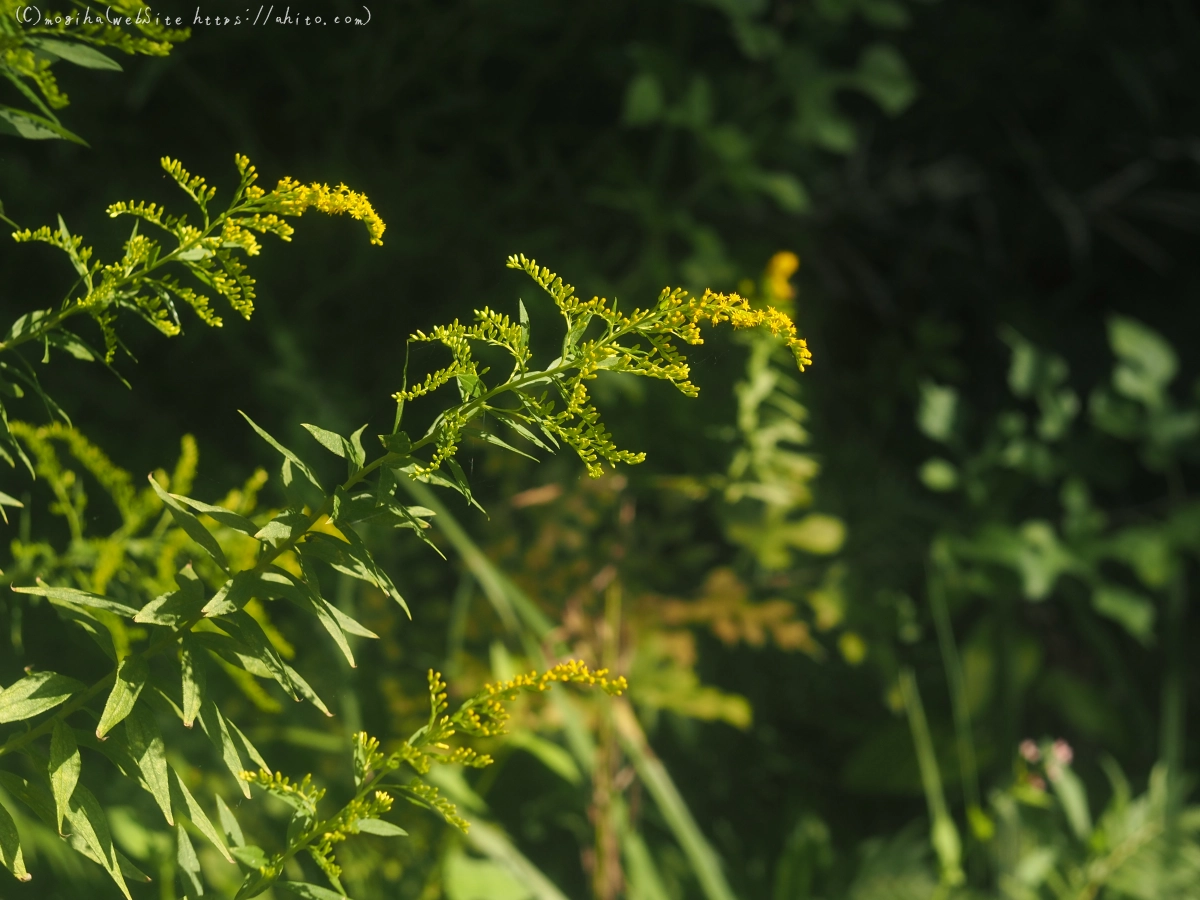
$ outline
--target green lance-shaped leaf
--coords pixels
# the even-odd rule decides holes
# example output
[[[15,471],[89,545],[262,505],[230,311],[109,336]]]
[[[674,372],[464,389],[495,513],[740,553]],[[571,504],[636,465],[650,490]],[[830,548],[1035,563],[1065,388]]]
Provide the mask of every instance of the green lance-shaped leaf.
[[[134,621],[139,623],[161,625],[174,628],[179,627],[200,616],[207,601],[205,595],[205,587],[189,563],[176,574],[177,590],[159,596],[137,611]]]
[[[285,457],[286,461],[303,475],[310,484],[324,495],[324,490],[315,476],[306,464],[294,453],[285,447],[259,426],[244,412],[239,410],[239,412],[251,426],[264,440]]]
[[[23,508],[24,504],[4,492],[0,492],[0,516],[6,524],[9,524],[5,507],[10,507]]]
[[[285,596],[303,610],[314,613],[321,625],[333,639],[352,669],[356,666],[352,651],[344,631],[330,611],[331,607],[319,593],[319,582],[309,559],[301,555],[301,563],[305,578],[304,582],[294,586],[297,590],[285,592]]]
[[[74,679],[52,672],[44,671],[29,675],[0,692],[0,723],[23,721],[58,706],[73,694],[83,689],[84,685]]]
[[[312,556],[325,562],[338,571],[376,586],[398,603],[411,620],[411,613],[407,604],[391,580],[375,562],[361,537],[344,521],[334,522],[346,539],[342,540],[320,532],[310,533],[300,546],[301,553],[308,551]]]
[[[326,449],[347,461],[348,477],[353,476],[358,469],[362,468],[365,462],[366,454],[361,442],[361,437],[367,425],[362,426],[347,439],[339,434],[308,424],[301,425]]]
[[[150,883],[152,879],[140,869],[124,854],[118,848],[116,855],[120,871],[126,878],[145,883]]]
[[[14,592],[43,596],[56,605],[64,603],[108,611],[126,618],[132,618],[139,612],[136,607],[111,598],[72,588],[48,586],[39,579],[37,586],[12,586]]]
[[[360,832],[389,837],[400,837],[407,836],[408,832],[396,825],[381,819],[361,819],[356,822],[356,827]]]
[[[304,678],[291,667],[285,663],[284,665],[285,671],[301,696],[311,703],[327,717],[331,717],[332,713]]]
[[[223,584],[216,594],[203,607],[203,615],[208,618],[236,613],[244,607],[249,600],[261,590],[260,574],[252,570],[239,572]]]
[[[259,526],[247,518],[223,507],[208,504],[182,495],[171,493],[171,497],[199,512],[208,515],[221,524],[253,537]]]
[[[218,795],[216,799],[218,818],[221,824],[221,828],[230,844],[235,848],[240,848],[246,845],[245,839],[240,826],[231,810],[222,798]]]
[[[201,706],[200,717],[201,726],[212,743],[221,754],[224,763],[231,773],[245,797],[250,798],[249,784],[240,777],[245,768],[225,719],[216,705],[210,699]]]
[[[6,106],[0,106],[0,134],[14,135],[22,138],[38,140],[59,138],[66,139],[83,146],[89,146],[85,141],[56,122],[43,116]]]
[[[155,492],[167,507],[177,525],[194,541],[204,549],[224,571],[229,571],[228,561],[216,539],[191,511],[185,507],[169,493],[165,491],[151,475],[148,479]]]
[[[81,757],[73,730],[62,721],[55,721],[52,734],[48,772],[56,809],[56,828],[61,835],[63,819],[67,817],[71,798],[78,783],[81,771]]]
[[[64,604],[58,607],[59,618],[78,627],[83,632],[95,643],[109,660],[115,665],[117,661],[117,656],[111,633],[106,625],[101,622],[98,612],[80,607],[76,607]]]
[[[0,785],[14,798],[18,800],[30,809],[48,826],[54,827],[55,817],[54,801],[49,791],[45,790],[42,786],[10,772],[0,771]]]
[[[254,762],[261,770],[271,771],[271,767],[267,763],[262,755],[236,724],[231,719],[224,719],[236,743],[240,745],[242,752]]]
[[[296,686],[288,675],[288,668],[270,642],[259,623],[243,610],[220,617],[217,621],[221,628],[244,647],[294,699],[298,699]]]
[[[127,658],[120,663],[114,685],[110,692],[96,730],[97,738],[103,739],[114,726],[125,719],[132,711],[145,684],[149,673],[148,665],[144,657],[136,654]]]
[[[94,796],[85,786],[77,785],[68,811],[67,818],[72,830],[72,845],[101,865],[109,874],[128,900],[132,900],[121,869],[121,865],[104,811]]]
[[[290,542],[297,538],[305,532],[310,524],[309,517],[296,510],[288,509],[282,512],[255,532],[252,537],[276,547],[286,542]]]
[[[30,880],[32,876],[26,869],[18,833],[13,818],[4,806],[0,804],[0,862],[20,881],[25,882]]]
[[[177,861],[182,877],[183,886],[189,895],[193,893],[197,896],[202,896],[204,892],[201,877],[201,866],[195,850],[181,822],[176,826],[177,848]]]
[[[120,64],[106,55],[86,44],[65,41],[49,38],[28,38],[27,43],[37,47],[65,61],[85,68],[116,71],[122,71]]]
[[[181,807],[194,825],[216,848],[228,862],[232,863],[234,860],[209,818],[173,767],[170,767],[170,782],[173,805],[178,812]]]
[[[151,711],[143,705],[134,708],[124,723],[129,752],[136,763],[149,790],[163,813],[169,826],[175,824],[171,806],[168,767],[165,755],[165,746],[156,719]]]
[[[183,720],[185,727],[191,728],[198,714],[205,695],[206,679],[206,671],[202,649],[190,635],[184,635],[182,640],[181,661],[183,712]]]
[[[309,883],[284,881],[277,882],[275,886],[306,900],[350,900],[345,895],[323,887]]]

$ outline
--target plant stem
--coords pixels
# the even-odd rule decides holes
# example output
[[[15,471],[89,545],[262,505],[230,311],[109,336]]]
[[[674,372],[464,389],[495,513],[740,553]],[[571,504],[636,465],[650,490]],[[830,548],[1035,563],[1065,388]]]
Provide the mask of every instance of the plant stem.
[[[1160,737],[1160,755],[1167,772],[1166,813],[1169,822],[1175,819],[1182,805],[1183,797],[1183,770],[1185,762],[1187,702],[1185,680],[1185,630],[1188,602],[1186,560],[1178,556],[1174,564],[1167,595],[1164,635],[1166,662],[1162,696],[1162,719]],[[1181,507],[1186,498],[1182,477],[1177,464],[1172,464],[1167,471],[1168,490],[1173,511]]]
[[[958,749],[960,776],[964,792],[969,808],[980,809],[980,794],[970,719],[961,663],[954,637],[952,625],[946,601],[944,580],[930,566],[927,581],[928,595],[946,675],[950,690]]]
[[[905,667],[899,675],[899,683],[911,731],[931,821],[931,842],[939,859],[943,890],[946,886],[961,883],[963,876],[961,868],[961,845],[956,826],[948,813],[937,760],[915,677],[911,668]]]

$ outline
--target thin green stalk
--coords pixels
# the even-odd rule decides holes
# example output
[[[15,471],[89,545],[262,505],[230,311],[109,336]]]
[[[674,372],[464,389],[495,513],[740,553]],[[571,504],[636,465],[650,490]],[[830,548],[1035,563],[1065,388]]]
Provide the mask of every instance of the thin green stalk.
[[[1185,684],[1186,664],[1184,630],[1188,603],[1186,577],[1183,560],[1178,560],[1168,589],[1164,629],[1166,664],[1162,695],[1161,758],[1167,771],[1166,808],[1168,819],[1173,819],[1182,807],[1183,797],[1183,774],[1186,739],[1187,698]]]
[[[1166,769],[1166,813],[1168,821],[1174,820],[1182,807],[1184,788],[1183,781],[1185,760],[1187,701],[1185,681],[1186,667],[1185,629],[1188,605],[1186,561],[1177,557],[1168,589],[1164,623],[1164,638],[1166,661],[1162,695],[1162,717],[1160,743],[1160,757]],[[1186,500],[1186,493],[1178,466],[1174,464],[1168,469],[1167,478],[1170,501],[1173,510],[1179,509]]]
[[[927,576],[927,591],[947,680],[950,690],[959,761],[960,776],[968,809],[982,812],[976,760],[972,736],[972,730],[961,663],[956,644],[946,599],[944,582],[933,569],[931,564]]]
[[[964,880],[961,864],[961,843],[957,828],[948,812],[937,760],[915,677],[911,668],[906,667],[899,674],[899,684],[913,739],[923,786],[931,821],[931,842],[939,860],[943,890]]]

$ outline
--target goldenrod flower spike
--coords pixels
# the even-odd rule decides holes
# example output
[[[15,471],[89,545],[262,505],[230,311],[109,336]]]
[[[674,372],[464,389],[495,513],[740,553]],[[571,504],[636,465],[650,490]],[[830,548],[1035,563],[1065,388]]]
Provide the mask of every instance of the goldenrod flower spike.
[[[367,228],[372,244],[381,245],[386,225],[378,215],[365,195],[351,190],[347,185],[341,184],[332,189],[327,185],[315,183],[306,186],[287,176],[280,181],[275,190],[263,199],[270,201],[273,197],[283,201],[279,211],[286,215],[301,216],[309,207],[331,215],[348,215],[363,222]]]

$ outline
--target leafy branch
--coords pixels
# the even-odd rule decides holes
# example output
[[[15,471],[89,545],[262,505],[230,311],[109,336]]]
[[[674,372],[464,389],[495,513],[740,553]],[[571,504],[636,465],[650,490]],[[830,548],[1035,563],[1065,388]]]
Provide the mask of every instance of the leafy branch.
[[[364,832],[384,836],[406,836],[405,830],[381,818],[391,810],[395,798],[381,787],[392,787],[417,805],[430,809],[465,834],[471,826],[458,814],[455,804],[441,796],[437,788],[420,779],[435,764],[458,764],[481,769],[494,762],[491,757],[463,746],[452,749],[447,742],[458,733],[479,737],[502,735],[508,714],[504,704],[522,693],[544,692],[556,683],[573,683],[597,687],[611,695],[620,695],[627,687],[624,677],[610,680],[606,670],[591,672],[584,663],[572,659],[540,674],[534,672],[497,684],[489,684],[462,704],[456,712],[447,716],[446,686],[439,673],[429,670],[430,720],[389,755],[380,750],[379,742],[362,731],[354,736],[353,753],[356,793],[333,816],[318,819],[317,806],[326,791],[313,787],[310,776],[293,783],[286,776],[264,770],[243,773],[243,779],[294,808],[286,849],[268,858],[259,847],[241,847],[234,851],[240,860],[251,863],[236,900],[254,897],[277,881],[288,859],[306,851],[340,894],[344,893],[332,848],[351,835]],[[416,774],[404,783],[389,784],[406,767]],[[319,895],[312,885],[292,883],[286,886]]]
[[[213,310],[208,297],[169,274],[168,267],[181,267],[203,286],[221,296],[245,319],[252,315],[255,281],[238,255],[257,256],[262,249],[256,235],[269,233],[289,242],[294,230],[285,217],[298,217],[311,208],[333,215],[345,214],[364,222],[372,244],[381,244],[385,226],[365,196],[342,185],[303,184],[284,177],[270,193],[257,185],[257,172],[245,156],[234,157],[240,179],[227,209],[213,214],[208,207],[217,192],[201,177],[192,175],[177,161],[164,156],[161,166],[194,203],[200,212],[198,224],[190,223],[186,215],[174,216],[155,203],[129,201],[110,204],[109,217],[130,216],[136,219],[121,258],[107,264],[93,259],[94,251],[78,236],[72,235],[60,215],[57,230],[47,226],[13,233],[18,242],[43,241],[64,251],[79,276],[57,309],[36,310],[18,318],[0,340],[0,369],[0,393],[12,397],[23,397],[22,383],[40,397],[51,415],[70,423],[65,414],[42,389],[32,365],[17,351],[25,344],[42,343],[46,362],[52,346],[86,362],[99,358],[109,366],[121,344],[114,325],[121,310],[134,313],[168,337],[183,330],[176,302],[186,303],[203,323],[219,328],[224,322]],[[100,328],[106,348],[102,356],[64,323],[81,313],[90,316]],[[13,465],[12,450],[33,470],[7,428],[7,413],[0,399],[0,455]],[[143,222],[169,235],[176,245],[168,249],[158,240],[138,233]]]

